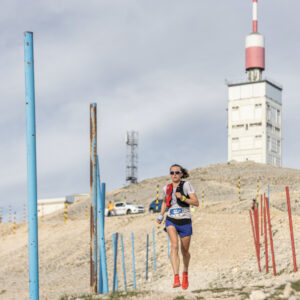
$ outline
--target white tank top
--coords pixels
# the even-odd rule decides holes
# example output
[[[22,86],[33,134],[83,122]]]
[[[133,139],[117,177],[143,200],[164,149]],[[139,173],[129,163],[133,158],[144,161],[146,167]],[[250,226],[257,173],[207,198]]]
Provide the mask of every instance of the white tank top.
[[[173,188],[171,204],[171,206],[168,211],[167,214],[168,217],[176,219],[191,219],[191,216],[190,207],[182,207],[178,205],[176,195],[175,197],[176,189]],[[195,192],[194,188],[192,186],[189,182],[185,181],[183,186],[183,190],[185,195],[194,194]],[[165,198],[166,196],[167,184],[163,189],[163,194]]]

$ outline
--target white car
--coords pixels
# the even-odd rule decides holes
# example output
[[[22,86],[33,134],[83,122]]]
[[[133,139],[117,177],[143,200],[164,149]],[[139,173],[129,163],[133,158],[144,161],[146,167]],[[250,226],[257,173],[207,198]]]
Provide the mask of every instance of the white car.
[[[116,202],[114,205],[114,210],[113,215],[118,215],[133,214],[144,213],[145,211],[145,210],[144,206],[138,205],[128,202]],[[108,210],[106,207],[105,211],[105,215],[108,216]]]

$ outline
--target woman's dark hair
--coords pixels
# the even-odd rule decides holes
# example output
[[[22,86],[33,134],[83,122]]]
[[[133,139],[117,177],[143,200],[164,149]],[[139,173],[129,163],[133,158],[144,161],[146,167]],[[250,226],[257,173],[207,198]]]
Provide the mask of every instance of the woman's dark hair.
[[[188,178],[189,176],[188,170],[182,167],[182,166],[178,164],[174,164],[169,168],[171,169],[173,167],[179,167],[181,172],[182,172],[183,176],[182,174],[182,178]]]

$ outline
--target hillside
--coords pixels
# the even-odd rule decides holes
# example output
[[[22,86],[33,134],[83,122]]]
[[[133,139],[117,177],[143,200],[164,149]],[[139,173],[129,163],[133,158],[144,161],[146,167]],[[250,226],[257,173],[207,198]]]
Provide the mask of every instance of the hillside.
[[[247,299],[251,294],[252,300],[255,294],[262,293],[266,296],[294,293],[298,298],[297,285],[293,283],[291,288],[287,282],[300,280],[300,273],[293,273],[293,265],[284,186],[289,185],[292,205],[296,253],[300,246],[300,218],[299,214],[300,184],[300,170],[274,167],[250,162],[240,163],[218,164],[191,170],[189,180],[195,188],[200,202],[202,191],[206,192],[204,206],[197,208],[193,215],[193,234],[191,246],[190,283],[189,291],[173,290],[171,286],[172,276],[171,267],[167,255],[167,236],[160,225],[155,222],[156,216],[149,214],[121,216],[106,218],[105,228],[110,290],[112,285],[112,233],[118,232],[124,235],[125,254],[128,289],[132,290],[131,232],[134,232],[135,242],[137,284],[138,294],[133,298],[154,299],[174,299],[178,296],[185,297],[179,299]],[[40,285],[41,299],[58,299],[64,295],[81,295],[89,293],[89,219],[85,216],[88,199],[70,206],[70,217],[67,224],[63,223],[63,211],[47,217],[39,225]],[[0,224],[1,243],[0,250],[0,299],[28,299],[27,231],[26,224],[18,224],[16,235],[12,233],[12,224]],[[270,185],[271,220],[274,237],[274,246],[278,277],[274,277],[271,268],[269,274],[265,274],[264,265],[264,252],[262,247],[261,252],[262,273],[258,272],[248,210],[251,205],[252,198],[256,197],[257,180],[260,180],[260,192],[267,192],[267,185]],[[106,198],[117,201],[126,199],[147,206],[155,197],[157,183],[161,187],[169,181],[169,176],[150,179],[109,193]],[[149,281],[145,280],[146,234],[150,235],[149,260]],[[155,227],[157,271],[153,271],[152,227]],[[118,269],[119,291],[124,289],[120,247],[118,261]],[[241,194],[242,202],[238,200],[237,178],[241,177]],[[271,258],[269,252],[269,264],[271,267]]]

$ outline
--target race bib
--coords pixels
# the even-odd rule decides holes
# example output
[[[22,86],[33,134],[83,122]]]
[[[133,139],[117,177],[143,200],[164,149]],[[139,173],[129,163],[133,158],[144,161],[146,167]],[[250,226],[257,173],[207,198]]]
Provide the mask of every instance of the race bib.
[[[181,208],[173,208],[175,209],[170,209],[170,216],[176,217],[180,217],[182,215],[183,211],[183,209]]]

